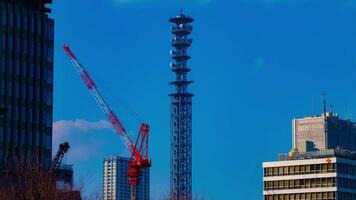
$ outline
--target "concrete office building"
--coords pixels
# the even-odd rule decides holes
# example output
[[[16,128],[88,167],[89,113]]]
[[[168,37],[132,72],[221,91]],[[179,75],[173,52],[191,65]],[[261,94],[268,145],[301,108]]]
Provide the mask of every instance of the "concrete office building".
[[[283,155],[280,155],[278,161],[272,162],[267,162],[263,163],[264,173],[263,182],[264,180],[264,200],[352,200],[356,199],[356,154],[346,150],[327,150],[312,152],[300,153],[296,153],[292,156],[287,154]]]
[[[350,121],[340,119],[337,114],[325,112],[320,116],[316,116],[293,120],[293,149],[290,153],[279,155],[277,161],[263,163],[263,170],[264,174],[263,178],[264,188],[263,195],[265,200],[356,200],[356,160],[355,123]]]
[[[129,158],[122,157],[116,156],[111,156],[104,159],[103,186],[103,200],[130,200],[131,194],[131,187],[128,183],[128,178],[126,175],[128,168],[128,164]],[[140,177],[140,182],[138,186],[138,200],[149,200],[150,177],[149,172],[149,168],[144,168]]]
[[[4,167],[6,163],[29,162],[38,161],[47,166],[51,162],[52,144],[53,82],[53,57],[54,35],[54,20],[49,18],[48,13],[50,9],[46,8],[46,4],[50,4],[52,0],[0,0],[0,34],[1,38],[0,49],[0,108],[6,109],[6,113],[0,116],[0,167]]]
[[[356,123],[346,120],[340,119],[336,113],[326,112],[319,116],[314,116],[297,119],[293,119],[293,148],[301,152],[317,150],[336,149],[346,149],[352,151],[356,151]]]

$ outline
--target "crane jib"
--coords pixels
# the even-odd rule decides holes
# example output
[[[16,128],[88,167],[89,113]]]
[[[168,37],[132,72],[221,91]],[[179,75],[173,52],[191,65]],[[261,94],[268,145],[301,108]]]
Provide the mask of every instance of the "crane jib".
[[[111,124],[118,129],[121,134],[124,134],[126,131],[122,124],[115,114],[111,111],[110,110],[107,114],[108,117]]]
[[[94,82],[89,75],[84,69],[81,74],[81,77],[87,86],[90,90],[94,88],[95,87],[95,83]]]
[[[120,137],[123,141],[126,146],[131,153],[131,157],[129,161],[128,171],[127,173],[128,177],[128,181],[130,185],[137,186],[139,182],[139,175],[141,169],[151,167],[151,161],[148,156],[148,138],[149,126],[146,124],[142,124],[141,126],[135,143],[133,143],[127,133],[123,125],[119,119],[107,103],[105,99],[101,94],[96,85],[94,81],[84,67],[80,64],[68,45],[64,45],[64,49],[70,58],[75,68],[78,72],[81,78],[100,107],[113,127],[115,131]]]

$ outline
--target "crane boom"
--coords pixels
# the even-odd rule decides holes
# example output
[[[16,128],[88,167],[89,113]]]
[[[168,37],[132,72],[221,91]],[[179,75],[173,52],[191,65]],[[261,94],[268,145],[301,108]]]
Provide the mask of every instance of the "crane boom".
[[[116,115],[105,100],[96,86],[94,81],[84,67],[80,64],[78,60],[68,45],[64,45],[64,49],[70,58],[76,70],[102,110],[105,114],[112,125],[114,129],[123,141],[126,146],[131,153],[131,156],[128,162],[128,169],[126,174],[128,177],[128,182],[131,187],[131,200],[137,200],[137,186],[139,183],[139,179],[142,169],[151,167],[151,161],[148,156],[148,139],[149,125],[144,123],[141,124],[137,138],[134,144],[126,132],[126,130]]]
[[[64,143],[59,145],[59,147],[58,151],[56,155],[53,159],[49,167],[50,170],[54,170],[60,168],[65,154],[67,153],[70,147],[68,142],[66,142]]]
[[[116,115],[105,100],[96,86],[95,82],[94,81],[90,76],[86,69],[81,65],[72,51],[68,45],[64,45],[64,49],[70,58],[76,70],[79,74],[81,78],[95,99],[113,127],[125,144],[126,146],[132,154],[136,154],[137,151],[135,145],[129,137],[127,133],[126,134],[126,130]]]

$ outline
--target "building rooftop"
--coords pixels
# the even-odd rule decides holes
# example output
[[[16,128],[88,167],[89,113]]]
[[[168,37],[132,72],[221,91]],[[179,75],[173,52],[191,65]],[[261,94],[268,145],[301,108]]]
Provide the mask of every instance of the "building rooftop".
[[[322,158],[339,157],[343,158],[352,159],[356,160],[356,152],[354,151],[343,150],[337,149],[329,149],[325,150],[308,152],[304,152],[300,153],[298,152],[279,154],[278,157],[278,161],[298,160],[313,159]]]
[[[51,9],[47,8],[46,5],[48,4],[52,4],[53,0],[0,0],[0,2],[12,3],[13,4],[20,5],[25,7],[29,7],[34,9],[39,10],[46,13],[51,12]]]
[[[130,158],[129,157],[117,156],[116,156],[111,155],[106,157],[105,156],[104,161],[122,160],[127,160],[127,162]]]
[[[191,23],[195,20],[194,19],[190,17],[183,14],[183,12],[180,13],[182,14],[180,14],[175,17],[170,18],[169,21],[170,22],[177,24],[186,24]]]

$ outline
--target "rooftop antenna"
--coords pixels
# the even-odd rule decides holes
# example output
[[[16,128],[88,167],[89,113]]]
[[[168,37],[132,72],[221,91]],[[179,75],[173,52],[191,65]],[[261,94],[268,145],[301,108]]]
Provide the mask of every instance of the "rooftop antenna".
[[[332,103],[330,106],[330,113],[333,113],[334,105]]]
[[[181,15],[183,15],[183,8],[181,8]]]
[[[326,108],[327,104],[326,97],[326,92],[324,91],[322,95],[322,99],[323,109],[324,118],[326,115],[326,110],[327,112]]]
[[[348,116],[348,104],[346,104],[346,109],[345,118],[347,121],[349,117]]]
[[[314,108],[314,97],[312,97],[312,106],[311,104],[312,110],[312,115],[314,116],[315,115]]]

